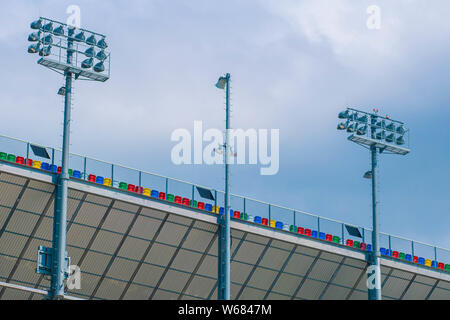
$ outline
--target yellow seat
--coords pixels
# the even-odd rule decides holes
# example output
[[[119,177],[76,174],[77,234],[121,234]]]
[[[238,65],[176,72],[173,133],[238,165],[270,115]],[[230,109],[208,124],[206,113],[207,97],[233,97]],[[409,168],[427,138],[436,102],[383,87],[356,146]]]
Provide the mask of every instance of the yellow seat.
[[[110,188],[111,184],[111,179],[110,178],[106,178],[105,177],[103,185],[104,184],[105,186],[109,186]]]
[[[425,262],[425,266],[431,267],[432,261],[430,259],[426,259]]]
[[[33,162],[32,167],[35,168],[36,168],[40,169],[41,167],[41,162],[36,160],[34,161]]]
[[[151,189],[147,188],[144,188],[143,191],[143,195],[147,196],[151,196]]]
[[[275,220],[270,220],[270,227],[271,227],[275,228],[276,222]]]

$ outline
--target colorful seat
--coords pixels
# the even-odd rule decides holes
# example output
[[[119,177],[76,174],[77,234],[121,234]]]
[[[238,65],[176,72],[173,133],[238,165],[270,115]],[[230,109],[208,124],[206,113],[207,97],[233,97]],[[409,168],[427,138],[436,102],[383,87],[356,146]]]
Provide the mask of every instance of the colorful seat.
[[[127,187],[127,191],[131,192],[135,192],[135,188],[136,186],[132,184],[128,184]]]
[[[371,244],[367,244],[366,249],[369,253],[370,252],[372,251],[372,245]]]
[[[166,198],[166,193],[164,192],[159,192],[159,199],[161,200],[165,200]]]
[[[204,210],[210,212],[212,211],[213,206],[211,204],[207,203],[206,203],[204,207]]]
[[[405,254],[405,261],[413,262],[412,261],[412,255],[410,254]]]
[[[312,230],[311,235],[311,237],[318,238],[318,231],[314,230]]]
[[[127,190],[127,183],[123,182],[120,182],[119,185],[119,189],[123,190]]]
[[[279,221],[276,221],[275,226],[275,228],[279,229],[283,229],[283,222]]]
[[[179,196],[175,196],[174,201],[176,203],[181,204],[182,202],[182,198]]]
[[[198,202],[197,204],[197,208],[201,210],[205,210],[205,203],[203,202]]]
[[[423,265],[425,265],[425,258],[421,257],[419,257],[418,260],[418,264]]]
[[[348,246],[353,247],[353,240],[349,239],[347,239],[346,244]]]
[[[81,179],[81,175],[82,176],[80,171],[76,170],[74,170],[73,173],[73,177],[76,178]]]
[[[155,198],[159,198],[159,191],[155,190],[151,190],[151,192],[150,196]]]
[[[105,178],[104,181],[103,185],[104,184],[106,186],[107,186],[111,187],[112,183],[112,180],[109,178]]]
[[[262,218],[262,220],[261,224],[264,225],[268,226],[269,222],[270,221],[266,218]]]
[[[12,154],[8,154],[7,159],[7,161],[15,163],[13,162],[16,162],[16,156]]]
[[[302,227],[298,227],[297,230],[297,234],[299,234],[304,235],[305,231],[306,230]]]
[[[241,212],[240,215],[240,219],[243,220],[247,221],[249,220],[248,215],[247,213]]]
[[[420,259],[416,256],[413,257],[413,262],[416,263],[418,263],[418,259]]]
[[[142,194],[149,197],[151,196],[151,189],[147,188],[145,188],[144,187],[143,192]]]
[[[402,260],[405,260],[405,253],[401,252],[400,251],[398,258]]]
[[[382,247],[381,249],[380,247],[380,254],[383,255],[387,255],[386,252],[386,248]]]
[[[240,211],[234,211],[232,215],[233,218],[240,219]]]
[[[72,169],[68,169],[69,178],[70,177],[74,176],[73,175],[73,170]]]
[[[102,184],[103,186],[104,181],[104,177],[98,176],[97,175],[95,183],[96,182],[98,184]]]
[[[34,161],[33,162],[33,163],[32,167],[34,168],[41,169],[41,162],[37,160],[36,160]]]
[[[311,236],[312,232],[311,229],[305,229],[304,231],[304,235],[309,236]]]
[[[96,182],[96,176],[92,174],[89,174],[88,179],[89,182]]]
[[[44,161],[41,165],[41,169],[47,171],[51,170],[50,169],[50,164],[45,162]]]
[[[365,251],[366,250],[367,244],[362,242],[361,241],[360,248],[360,249]]]
[[[431,267],[432,261],[429,259],[425,259],[424,264],[426,266]]]
[[[332,242],[333,240],[333,236],[330,234],[326,234],[325,239],[327,241]]]
[[[432,269],[433,268],[437,268],[438,266],[438,262],[436,261],[432,261],[431,264]]]
[[[326,234],[323,232],[319,232],[319,239],[321,240],[325,240],[326,238]]]
[[[194,201],[190,200],[189,201],[189,206],[192,207],[197,208],[197,202],[195,199]]]
[[[7,153],[3,152],[0,152],[0,160],[5,160],[6,162],[7,158]]]
[[[272,219],[270,221],[270,227],[275,228],[276,221]]]
[[[444,263],[440,262],[438,264],[438,269],[444,270],[445,267]]]
[[[187,198],[183,198],[182,200],[182,204],[186,206],[189,206],[190,202],[191,201]]]
[[[174,198],[175,198],[173,194],[167,194],[167,201],[172,202],[174,202]]]
[[[450,272],[450,264],[445,264],[445,271],[446,271]]]
[[[397,251],[393,251],[392,253],[392,257],[395,258],[397,258],[398,260],[399,256],[399,252]]]
[[[354,241],[353,244],[353,248],[355,248],[360,249],[360,245],[361,245],[359,241]]]
[[[223,207],[219,207],[219,215],[223,215],[225,213],[225,209]]]
[[[333,236],[332,241],[334,243],[340,244],[340,237],[338,236]]]
[[[55,165],[50,165],[49,170],[49,171],[53,173],[57,173],[58,167]]]
[[[28,161],[27,165],[31,167],[33,166],[33,160],[32,159],[28,159],[27,163]]]
[[[62,168],[63,167],[59,166],[57,168],[57,174],[61,174],[62,172]]]
[[[262,218],[259,216],[255,216],[254,219],[254,223],[256,223],[261,224],[262,222]]]
[[[291,232],[296,233],[297,229],[297,226],[293,225],[290,225],[289,230]]]
[[[19,164],[23,164],[21,165],[25,164],[25,161],[24,157],[18,156],[16,158],[16,163]]]

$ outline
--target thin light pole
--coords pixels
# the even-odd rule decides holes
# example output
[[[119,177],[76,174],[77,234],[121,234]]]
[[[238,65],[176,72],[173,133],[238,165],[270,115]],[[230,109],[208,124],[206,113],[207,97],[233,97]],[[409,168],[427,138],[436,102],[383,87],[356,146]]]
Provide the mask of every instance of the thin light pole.
[[[72,77],[71,72],[65,71],[65,96],[64,119],[62,155],[62,172],[57,178],[58,183],[57,187],[55,212],[53,224],[53,252],[51,284],[49,295],[51,299],[63,299],[65,292],[64,287],[64,283],[66,268],[66,232],[67,210],[68,188],[69,175],[68,172],[69,150],[70,137],[71,103]],[[67,64],[71,66],[72,62],[73,54],[71,50],[73,46],[73,40],[74,29],[70,27],[68,31],[67,60]]]
[[[380,255],[379,240],[379,233],[378,208],[377,185],[377,171],[378,167],[377,150],[376,146],[372,145],[371,148],[372,177],[372,222],[373,226],[372,237],[372,242],[373,250],[370,261],[370,264],[374,272],[375,280],[375,286],[371,289],[370,287],[368,290],[368,296],[369,300],[381,300],[381,287],[379,287],[381,283]]]
[[[228,155],[229,141],[230,117],[229,107],[230,93],[229,87],[230,75],[228,72],[223,80],[225,80],[226,96],[226,126],[225,135],[224,152],[225,174],[225,200],[224,207],[225,211],[223,215],[219,216],[219,242],[218,247],[219,251],[218,264],[218,300],[230,300],[230,243],[231,239],[230,234],[230,206],[229,183],[229,159]]]

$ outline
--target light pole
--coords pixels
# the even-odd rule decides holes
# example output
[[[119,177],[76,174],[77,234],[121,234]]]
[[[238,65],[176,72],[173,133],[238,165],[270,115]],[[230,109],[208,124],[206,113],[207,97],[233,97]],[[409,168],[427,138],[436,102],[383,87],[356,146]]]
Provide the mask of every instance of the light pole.
[[[219,230],[218,253],[218,300],[230,300],[230,245],[231,241],[230,230],[230,209],[229,186],[229,155],[228,157],[230,120],[229,107],[230,94],[229,90],[230,76],[228,72],[225,76],[221,76],[218,80],[216,87],[220,89],[226,89],[226,124],[224,150],[225,176],[225,195],[224,214],[219,216]]]
[[[39,247],[39,253],[37,273],[51,274],[51,284],[49,292],[49,299],[62,299],[65,294],[64,280],[68,275],[69,260],[66,251],[66,228],[69,172],[69,154],[71,109],[72,79],[89,80],[104,82],[109,79],[109,70],[110,54],[105,52],[107,46],[104,35],[83,29],[79,29],[57,21],[42,17],[31,23],[31,29],[38,30],[28,36],[28,41],[35,43],[28,47],[28,53],[39,53],[40,57],[38,63],[65,76],[65,87],[59,89],[58,94],[65,95],[62,155],[62,172],[57,178],[57,190],[55,200],[55,208],[53,224],[53,233],[52,248]],[[83,59],[79,59],[78,54],[83,55]],[[94,66],[94,57],[98,61]],[[109,63],[106,71],[105,63]],[[85,33],[91,35],[86,38]],[[79,31],[75,36],[75,30]],[[100,49],[96,54],[96,48]],[[52,52],[53,47],[57,48]],[[96,37],[101,37],[98,41]]]
[[[368,296],[369,300],[382,300],[381,285],[380,254],[379,233],[378,206],[377,186],[378,170],[378,153],[383,153],[405,155],[410,152],[409,148],[403,147],[407,142],[409,147],[409,130],[405,128],[404,123],[399,121],[393,120],[388,117],[382,117],[377,114],[378,110],[374,110],[374,113],[370,113],[350,108],[338,114],[338,117],[346,121],[338,124],[337,130],[345,130],[351,134],[347,139],[371,150],[371,172],[366,172],[364,177],[372,179],[372,222],[373,226],[372,237],[372,251],[368,256],[370,267],[368,270]]]

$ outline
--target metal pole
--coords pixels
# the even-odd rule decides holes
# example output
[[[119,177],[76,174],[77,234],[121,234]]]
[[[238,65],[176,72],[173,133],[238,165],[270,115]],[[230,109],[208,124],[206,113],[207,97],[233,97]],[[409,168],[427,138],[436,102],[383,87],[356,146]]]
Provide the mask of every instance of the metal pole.
[[[380,260],[379,239],[379,235],[378,230],[379,226],[378,217],[378,211],[377,206],[378,202],[377,197],[377,150],[376,146],[371,146],[372,174],[372,212],[373,224],[372,239],[373,251],[370,257],[370,264],[371,268],[374,273],[369,275],[369,277],[375,276],[375,284],[373,288],[368,288],[368,296],[369,300],[381,300],[381,277]]]
[[[68,188],[69,175],[68,172],[69,150],[70,127],[71,115],[71,102],[72,76],[72,72],[65,72],[65,97],[64,120],[63,136],[62,157],[62,173],[57,176],[58,181],[56,197],[55,211],[53,225],[53,239],[52,244],[53,248],[51,284],[49,295],[50,299],[62,299],[64,296],[64,283],[66,268],[66,263],[65,259],[66,251],[66,230],[67,210]],[[72,54],[73,41],[71,37],[74,33],[74,28],[69,28],[68,39],[67,60],[67,64],[72,64]]]
[[[229,87],[230,79],[230,75],[228,72],[226,75],[226,126],[224,150],[225,166],[225,202],[224,207],[225,211],[223,215],[219,217],[220,221],[219,253],[218,296],[218,300],[230,300],[230,213],[229,178],[229,173],[228,154],[229,142],[230,116],[229,110],[230,106],[229,102],[230,98],[230,92]]]

